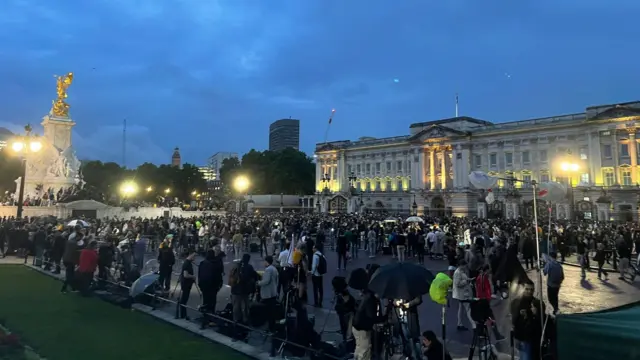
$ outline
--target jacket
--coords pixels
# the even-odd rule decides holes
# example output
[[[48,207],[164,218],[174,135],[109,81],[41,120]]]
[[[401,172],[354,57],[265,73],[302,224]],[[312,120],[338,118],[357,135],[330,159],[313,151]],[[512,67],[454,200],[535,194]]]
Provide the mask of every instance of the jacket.
[[[559,288],[564,280],[564,274],[562,266],[559,263],[552,259],[549,259],[544,268],[543,271],[544,274],[547,275],[547,286],[554,288]]]
[[[372,331],[374,324],[384,321],[378,314],[378,310],[379,304],[378,300],[372,292],[366,292],[361,301],[360,304],[356,310],[352,325],[354,329],[361,331]]]
[[[277,269],[273,265],[269,265],[265,270],[260,281],[258,281],[258,285],[260,288],[260,295],[261,299],[268,299],[277,297],[278,293],[278,281],[279,283],[278,273]]]
[[[77,264],[79,260],[79,250],[76,240],[75,242],[75,237],[70,236],[69,240],[66,243],[63,256],[63,262],[68,263]]]
[[[457,268],[454,273],[453,278],[452,297],[457,300],[467,301],[472,300],[473,295],[470,280],[464,270]]]

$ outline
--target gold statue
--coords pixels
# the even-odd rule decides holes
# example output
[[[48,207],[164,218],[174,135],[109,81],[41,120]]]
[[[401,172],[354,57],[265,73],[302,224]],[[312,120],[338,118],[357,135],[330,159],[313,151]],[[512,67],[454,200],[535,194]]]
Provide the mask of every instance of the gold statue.
[[[61,76],[55,76],[57,79],[57,99],[52,101],[53,105],[51,111],[54,116],[64,117],[68,117],[68,114],[70,106],[64,101],[67,97],[67,90],[73,81],[73,73],[69,72],[68,74]]]

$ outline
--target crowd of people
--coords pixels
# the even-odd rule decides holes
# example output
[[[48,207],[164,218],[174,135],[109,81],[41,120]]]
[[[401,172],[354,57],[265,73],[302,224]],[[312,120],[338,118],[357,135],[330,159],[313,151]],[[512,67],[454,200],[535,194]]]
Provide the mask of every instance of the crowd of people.
[[[481,328],[492,333],[495,341],[503,341],[496,322],[507,320],[494,318],[490,304],[508,297],[510,284],[519,283],[522,291],[510,301],[513,333],[522,360],[540,358],[540,340],[544,334],[540,319],[546,316],[545,303],[534,296],[534,276],[530,279],[526,270],[539,269],[547,277],[546,290],[551,315],[560,311],[558,298],[564,277],[562,263],[575,252],[585,277],[591,260],[597,263],[598,277],[605,281],[609,275],[603,264],[610,263],[623,281],[634,281],[637,270],[637,260],[631,256],[640,249],[640,238],[633,224],[622,224],[541,220],[535,227],[529,219],[485,219],[425,217],[409,220],[380,213],[358,214],[319,214],[283,213],[261,214],[229,213],[225,215],[184,218],[76,220],[73,224],[53,218],[0,219],[0,251],[3,256],[13,253],[35,255],[35,264],[59,273],[64,266],[66,278],[61,291],[66,292],[70,288],[88,295],[95,272],[99,281],[114,277],[112,268],[119,268],[115,280],[130,285],[142,272],[147,254],[152,250],[158,262],[159,284],[168,293],[174,271],[178,271],[181,290],[180,304],[187,305],[192,286],[197,285],[203,296],[202,309],[215,314],[217,294],[226,280],[231,289],[231,315],[235,323],[250,324],[249,305],[251,301],[261,302],[266,308],[268,330],[275,333],[279,305],[301,312],[304,304],[321,307],[324,295],[323,278],[327,273],[327,256],[337,256],[338,274],[345,273],[351,259],[366,254],[370,259],[369,276],[376,271],[377,258],[383,256],[393,257],[397,262],[412,261],[423,265],[426,258],[446,262],[452,281],[452,298],[458,308],[458,331]],[[335,307],[345,343],[354,338],[356,359],[369,360],[375,353],[373,344],[378,323],[385,320],[380,299],[364,287],[358,297],[351,294],[347,284],[336,280],[332,290],[338,295]],[[427,359],[442,359],[444,348],[432,331],[422,333],[416,317],[407,336],[414,344],[424,344]],[[259,253],[265,264],[265,271],[256,271],[250,263],[251,251]],[[223,262],[224,256],[233,256],[238,263],[226,275]],[[420,300],[406,303],[408,313],[417,310]],[[203,260],[194,268],[197,253]],[[186,318],[188,313],[183,306],[180,316]],[[538,246],[543,258],[537,258]],[[178,259],[184,259],[178,270]]]

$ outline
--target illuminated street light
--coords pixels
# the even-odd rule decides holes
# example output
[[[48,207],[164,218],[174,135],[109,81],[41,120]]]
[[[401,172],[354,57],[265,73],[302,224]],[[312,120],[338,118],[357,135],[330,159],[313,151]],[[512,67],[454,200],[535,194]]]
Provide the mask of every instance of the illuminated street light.
[[[236,191],[240,193],[243,193],[249,188],[250,184],[249,179],[245,176],[241,176],[243,175],[237,177],[234,181],[233,186]]]
[[[195,189],[191,194],[192,196],[196,196],[197,195],[197,191]]]
[[[580,167],[577,163],[564,162],[562,163],[561,163],[560,167],[562,171],[570,172],[574,172],[578,171]]]
[[[122,193],[125,197],[128,197],[134,195],[137,191],[137,185],[133,182],[125,182],[121,187],[120,189]]]
[[[151,186],[150,186],[146,188],[146,191],[149,192],[153,191],[153,187]]]
[[[24,191],[26,175],[27,161],[27,155],[30,153],[35,153],[41,151],[43,146],[42,143],[37,136],[31,135],[32,128],[29,124],[24,127],[26,135],[21,137],[20,137],[13,141],[11,145],[11,148],[14,152],[22,154],[22,171],[20,179],[19,191],[18,196],[17,213],[16,215],[18,219],[22,218],[24,198]]]
[[[166,195],[167,194],[168,195],[170,193],[171,189],[170,188],[166,188],[164,191]]]

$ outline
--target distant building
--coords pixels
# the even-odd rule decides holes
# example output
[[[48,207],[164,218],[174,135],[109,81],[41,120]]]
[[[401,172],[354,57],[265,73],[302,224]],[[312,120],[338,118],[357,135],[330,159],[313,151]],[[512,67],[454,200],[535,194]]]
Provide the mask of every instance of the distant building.
[[[172,166],[177,167],[181,167],[181,157],[180,152],[178,147],[177,146],[174,150],[171,160],[171,162]]]
[[[0,150],[6,148],[10,139],[15,136],[14,135],[11,131],[5,128],[0,128]]]
[[[272,123],[269,128],[269,151],[278,151],[283,150],[286,148],[290,148],[299,149],[300,127],[300,121],[293,119],[281,119]]]
[[[204,179],[209,182],[215,180],[215,173],[213,169],[208,166],[199,166],[198,169],[200,173],[202,173]]]
[[[213,174],[213,178],[210,180],[220,180],[220,168],[222,167],[224,159],[234,158],[238,158],[238,153],[232,152],[217,152],[208,159],[208,167],[212,170]]]

